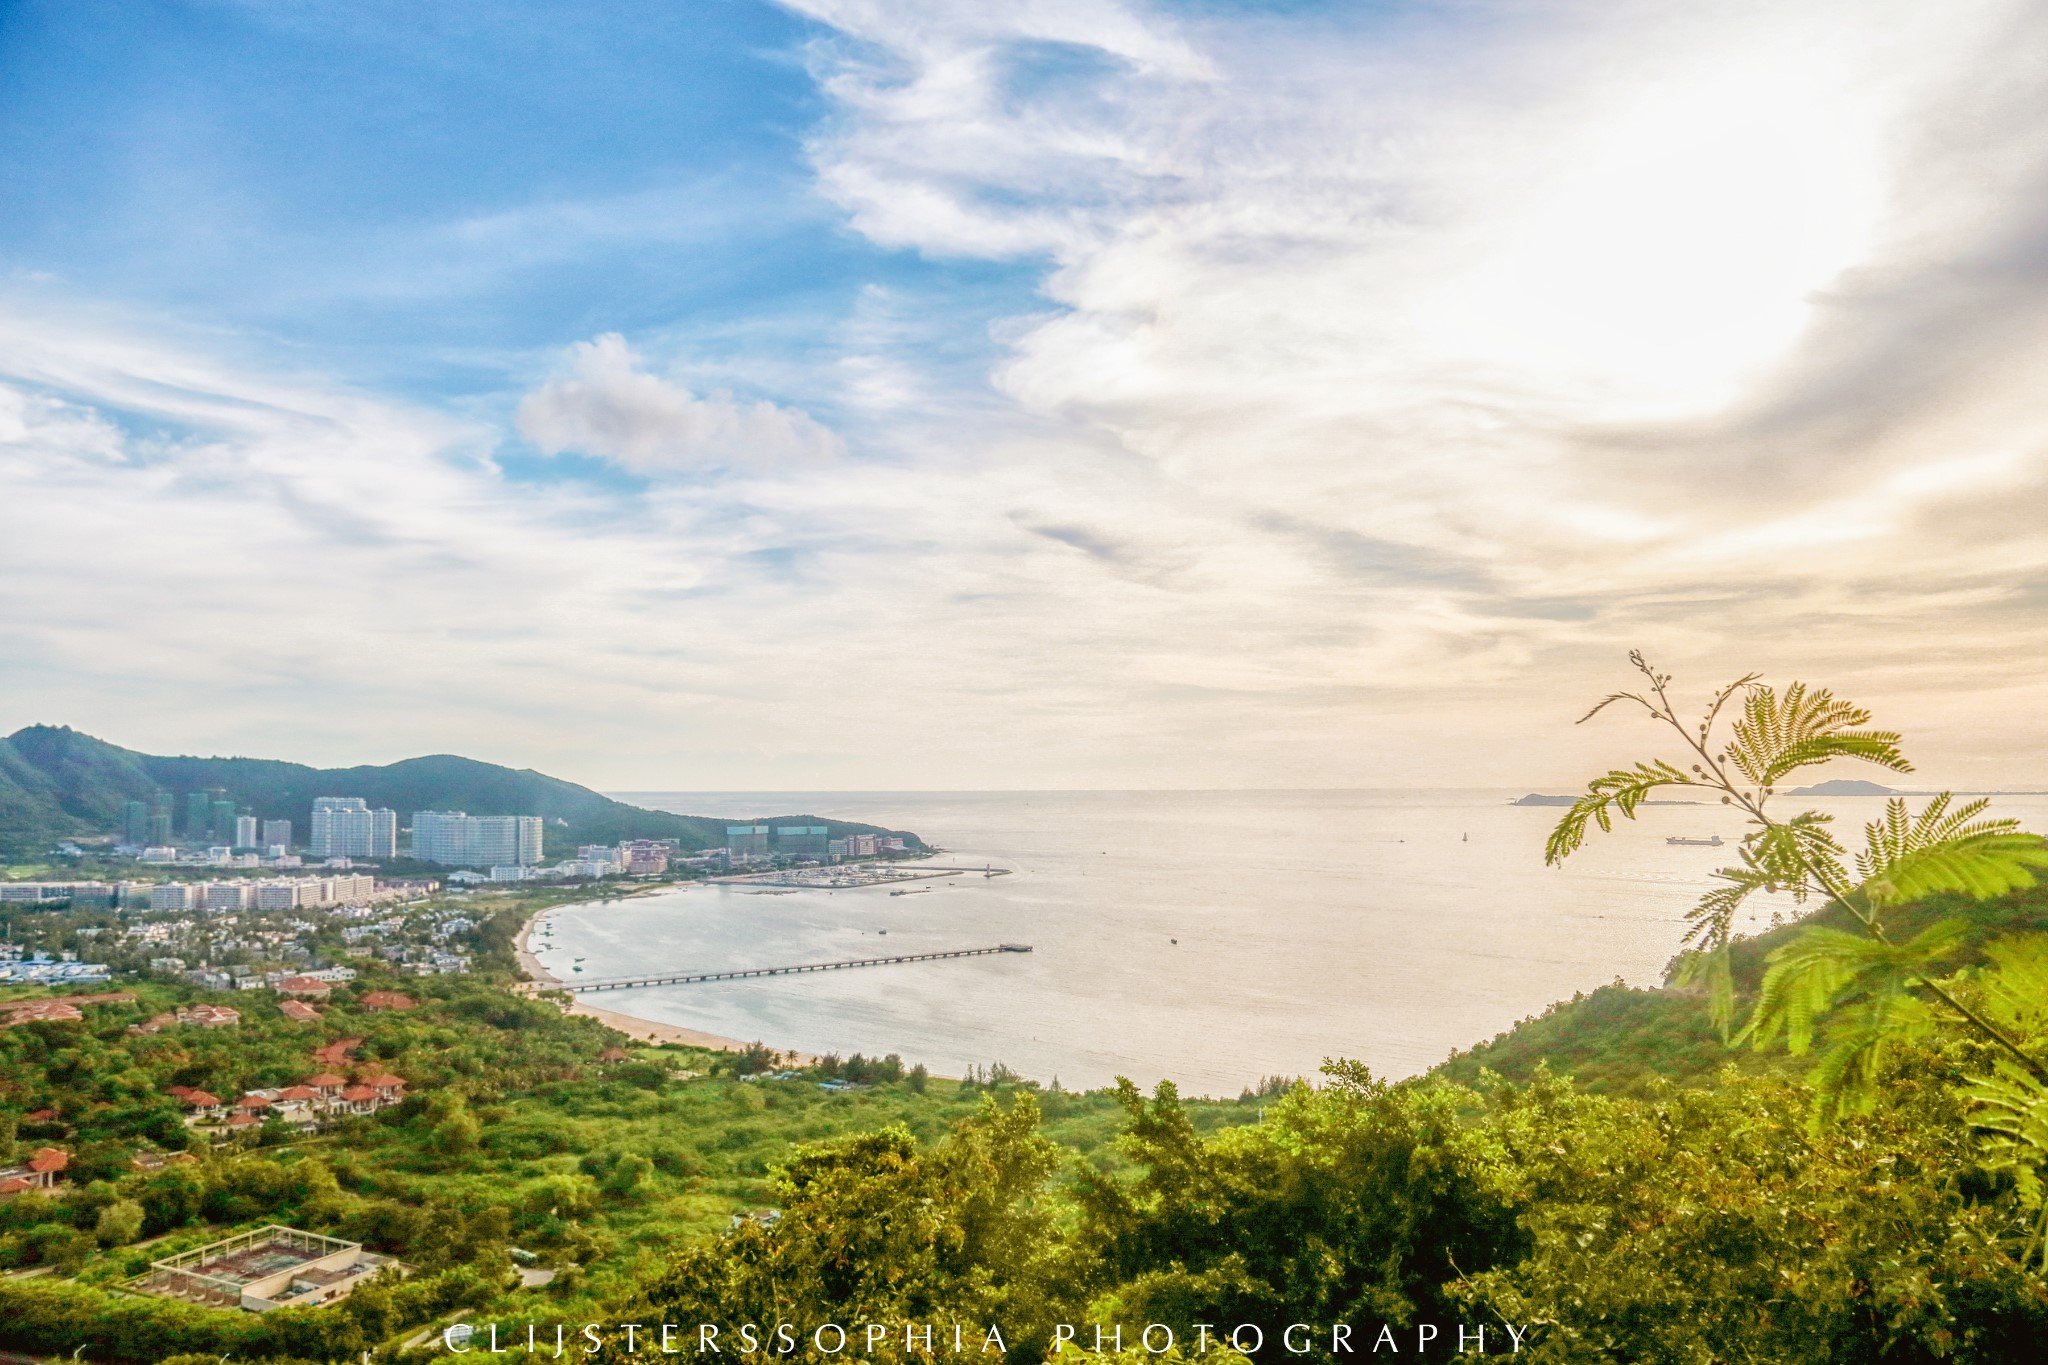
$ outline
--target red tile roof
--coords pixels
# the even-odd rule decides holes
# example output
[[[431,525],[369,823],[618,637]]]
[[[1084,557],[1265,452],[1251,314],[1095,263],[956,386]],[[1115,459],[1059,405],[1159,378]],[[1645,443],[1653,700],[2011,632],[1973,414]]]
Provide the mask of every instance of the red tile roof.
[[[184,1102],[189,1108],[219,1108],[222,1101],[211,1093],[187,1087],[171,1087],[169,1092]]]
[[[321,1073],[305,1079],[304,1085],[316,1088],[332,1088],[342,1086],[345,1082],[345,1078],[339,1075],[328,1073]]]
[[[361,1038],[345,1038],[316,1049],[313,1054],[316,1061],[332,1066],[344,1065],[349,1059],[349,1055],[365,1040]]]
[[[82,1021],[83,1015],[75,1006],[59,1001],[37,1001],[13,1007],[7,1011],[5,1019],[0,1021],[0,1026],[39,1022],[63,1022]]]
[[[0,1181],[0,1196],[6,1196],[26,1192],[37,1188],[36,1182],[24,1177],[10,1177]]]
[[[417,1001],[404,993],[380,990],[367,993],[361,999],[360,1003],[363,1008],[374,1011],[411,1009],[416,1006]]]
[[[340,1098],[346,1101],[355,1102],[372,1101],[379,1098],[378,1092],[367,1086],[358,1085],[346,1088],[341,1093]]]
[[[24,1115],[24,1120],[33,1123],[49,1122],[57,1117],[57,1111],[52,1108],[41,1108]]]
[[[308,1086],[300,1085],[285,1088],[280,1092],[279,1099],[290,1101],[307,1101],[319,1099],[319,1092]]]
[[[300,1000],[287,1000],[280,1003],[280,1011],[286,1017],[298,1022],[311,1022],[319,1020],[322,1016],[318,1009]]]
[[[40,1173],[52,1173],[64,1171],[68,1166],[69,1154],[59,1149],[45,1147],[38,1149],[25,1163],[30,1170]]]
[[[268,1099],[251,1094],[245,1094],[236,1101],[236,1108],[253,1111],[269,1107],[272,1102]]]

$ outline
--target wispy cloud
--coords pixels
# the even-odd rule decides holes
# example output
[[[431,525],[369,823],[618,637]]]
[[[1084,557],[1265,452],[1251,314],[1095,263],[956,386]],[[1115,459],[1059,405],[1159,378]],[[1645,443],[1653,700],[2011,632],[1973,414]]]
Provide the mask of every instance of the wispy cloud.
[[[373,733],[386,749],[467,748],[624,786],[1521,782],[1583,762],[1569,719],[1632,644],[1690,671],[1759,668],[1824,676],[1894,708],[1959,780],[2026,780],[2048,725],[1982,749],[1984,717],[2044,714],[2048,506],[2048,134],[2039,123],[2048,17],[2020,0],[1506,4],[1352,9],[791,0],[816,26],[805,58],[827,105],[807,144],[820,197],[872,244],[938,264],[781,305],[773,325],[593,323],[499,364],[500,385],[457,406],[402,402],[249,356],[246,342],[18,315],[0,334],[0,569],[8,573],[6,695],[22,710],[150,741],[348,757]],[[482,282],[494,251],[617,233],[574,206],[432,231],[475,247]],[[524,482],[513,437],[638,476]],[[946,287],[977,271],[1029,273],[1037,293]],[[637,217],[632,241],[674,247]],[[1970,639],[1967,678],[1944,644]]]

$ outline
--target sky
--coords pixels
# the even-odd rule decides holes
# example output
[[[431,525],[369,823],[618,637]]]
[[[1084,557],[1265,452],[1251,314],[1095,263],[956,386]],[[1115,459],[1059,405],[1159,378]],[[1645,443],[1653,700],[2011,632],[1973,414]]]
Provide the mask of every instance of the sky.
[[[1695,690],[1747,671],[1834,686],[1903,731],[1928,780],[1981,787],[2048,786],[2048,7],[2009,0],[1443,0],[1424,2],[723,0],[0,0],[0,727],[65,723],[147,752],[250,754],[337,765],[454,751],[618,790],[1557,786],[1656,745],[1625,719],[1573,726],[1641,648]]]

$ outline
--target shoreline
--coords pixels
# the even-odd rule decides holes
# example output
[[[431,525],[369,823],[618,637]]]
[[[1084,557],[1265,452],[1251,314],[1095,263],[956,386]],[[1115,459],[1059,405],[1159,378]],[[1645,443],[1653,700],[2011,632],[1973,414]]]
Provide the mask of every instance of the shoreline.
[[[572,993],[565,1013],[590,1018],[632,1039],[653,1044],[671,1043],[720,1052],[743,1052],[752,1047],[754,1043],[681,1026],[653,1021],[591,1005]],[[529,937],[540,918],[561,906],[551,906],[529,915],[514,940],[515,959],[537,991],[566,984],[548,970],[529,949]],[[790,1049],[772,1049],[792,1065],[801,1067],[815,1063],[816,1057]]]

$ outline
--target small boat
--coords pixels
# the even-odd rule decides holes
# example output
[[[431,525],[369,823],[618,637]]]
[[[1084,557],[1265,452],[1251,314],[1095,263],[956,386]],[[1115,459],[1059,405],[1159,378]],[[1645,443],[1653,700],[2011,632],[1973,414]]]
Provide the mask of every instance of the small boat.
[[[1708,839],[1680,836],[1673,836],[1666,838],[1667,845],[1713,847],[1722,846],[1724,840],[1717,833]]]

